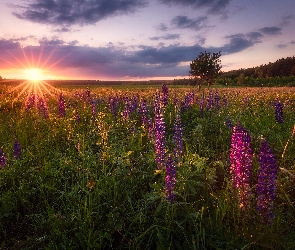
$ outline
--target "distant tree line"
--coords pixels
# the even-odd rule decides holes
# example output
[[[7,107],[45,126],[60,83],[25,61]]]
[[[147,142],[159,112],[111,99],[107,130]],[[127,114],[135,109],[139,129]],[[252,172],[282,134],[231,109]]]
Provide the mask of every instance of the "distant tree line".
[[[214,74],[214,79],[212,79],[212,83],[216,85],[237,86],[295,86],[295,56],[280,59],[275,62],[270,62],[266,64],[255,67],[243,69],[243,68],[226,72],[221,72],[217,74]],[[199,76],[199,78],[181,79],[176,79],[169,84],[185,85],[189,85],[193,86],[198,84],[203,79]],[[198,60],[203,57],[201,53],[196,60]],[[191,62],[194,63],[195,61]]]
[[[261,78],[278,77],[291,76],[295,76],[295,57],[293,56],[294,57],[289,57],[280,59],[275,62],[274,63],[270,62],[267,64],[262,65],[255,67],[244,69],[234,70],[226,72],[223,72],[223,77],[225,77],[233,79],[240,76],[242,74],[246,77]]]

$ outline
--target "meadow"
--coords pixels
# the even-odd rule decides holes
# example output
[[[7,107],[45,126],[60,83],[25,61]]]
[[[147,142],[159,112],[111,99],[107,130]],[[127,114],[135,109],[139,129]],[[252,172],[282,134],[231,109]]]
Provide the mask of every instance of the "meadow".
[[[218,88],[206,89],[199,92],[194,87],[161,85],[153,86],[56,86],[42,92],[27,91],[23,92],[12,85],[1,84],[0,89],[0,249],[191,249],[295,249],[295,87]]]

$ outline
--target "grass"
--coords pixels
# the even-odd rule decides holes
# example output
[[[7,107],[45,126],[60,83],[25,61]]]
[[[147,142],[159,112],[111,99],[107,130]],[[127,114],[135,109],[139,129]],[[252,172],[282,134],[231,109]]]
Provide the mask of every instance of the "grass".
[[[162,87],[91,87],[89,97],[84,86],[79,88],[68,86],[62,88],[66,104],[66,117],[58,117],[57,101],[59,94],[58,90],[54,91],[55,98],[46,95],[49,117],[45,119],[36,107],[26,111],[24,104],[27,96],[19,96],[8,87],[1,88],[0,115],[0,148],[5,154],[7,165],[0,170],[0,249],[293,249],[295,245],[294,197],[295,145],[293,136],[295,99],[294,88],[218,88],[220,98],[220,108],[206,109],[208,90],[200,93],[194,90],[195,103],[180,112],[183,127],[184,152],[177,165],[176,198],[174,204],[167,201],[165,191],[165,169],[158,170],[155,161],[155,139],[149,136],[147,128],[142,125],[142,118],[137,109],[131,110],[127,118],[122,115],[130,103],[138,104],[146,99],[149,109],[148,115],[154,120],[153,108],[155,95]],[[252,184],[253,193],[250,210],[245,213],[239,209],[231,183],[229,156],[231,131],[225,123],[228,116],[234,125],[239,121],[250,133],[254,152]],[[279,173],[277,181],[277,192],[274,209],[275,218],[272,224],[263,224],[256,211],[255,188],[260,140],[262,135],[268,141],[276,156]],[[174,152],[173,125],[176,114],[173,97],[178,97],[178,106],[193,89],[185,87],[173,88],[169,88],[169,102],[165,109],[164,118],[166,129],[166,154]],[[284,124],[275,122],[273,102],[277,97],[284,104]],[[16,138],[20,142],[22,152],[20,160],[13,157],[13,145]],[[111,97],[118,97],[117,116],[112,115],[108,103]],[[204,93],[205,109],[201,112],[199,104]],[[96,110],[93,117],[93,99]],[[227,99],[227,105],[222,104],[223,99]],[[289,139],[288,145],[282,158],[285,146]]]

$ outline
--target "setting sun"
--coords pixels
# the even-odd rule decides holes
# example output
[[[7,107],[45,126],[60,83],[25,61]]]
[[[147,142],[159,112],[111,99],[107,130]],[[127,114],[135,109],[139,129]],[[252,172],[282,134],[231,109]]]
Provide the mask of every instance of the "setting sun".
[[[28,80],[33,81],[38,81],[42,80],[43,75],[42,74],[42,70],[37,68],[33,68],[25,70],[26,76]]]

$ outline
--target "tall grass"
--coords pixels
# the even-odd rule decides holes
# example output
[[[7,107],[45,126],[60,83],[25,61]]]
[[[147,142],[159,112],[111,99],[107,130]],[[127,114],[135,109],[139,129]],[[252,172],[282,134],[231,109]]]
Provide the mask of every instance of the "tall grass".
[[[48,106],[48,118],[44,117],[35,106],[28,110],[25,106],[26,100],[30,93],[19,97],[7,87],[0,90],[0,148],[6,156],[7,164],[0,171],[0,249],[295,249],[295,220],[294,216],[295,196],[295,145],[292,133],[295,122],[295,88],[229,88],[218,89],[219,105],[208,106],[210,96],[207,90],[201,93],[188,88],[168,88],[168,103],[162,108],[165,125],[165,155],[173,155],[175,147],[174,134],[175,117],[180,113],[183,141],[183,152],[175,162],[176,172],[175,200],[167,200],[165,188],[165,168],[157,168],[154,126],[150,135],[148,125],[142,123],[142,114],[137,110],[144,99],[147,104],[147,118],[155,122],[154,104],[157,93],[161,94],[162,88],[121,88],[65,88],[61,90],[65,100],[65,117],[58,115],[58,90],[54,94],[55,98],[49,95],[44,96]],[[229,118],[234,127],[239,121],[250,134],[253,153],[250,206],[247,212],[241,210],[232,184],[230,172],[230,149],[232,130],[226,123]],[[276,157],[278,172],[276,196],[274,203],[274,220],[268,224],[262,222],[256,208],[256,187],[259,164],[258,159],[261,135],[267,140]],[[276,122],[274,102],[277,98],[283,105],[284,123]],[[21,146],[21,155],[19,159],[15,158],[13,152],[16,138]],[[116,110],[111,108],[111,100],[116,100]],[[204,109],[199,108],[204,95]],[[217,94],[214,88],[211,94]],[[193,101],[188,97],[193,95]]]

